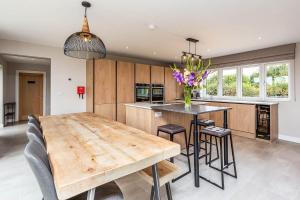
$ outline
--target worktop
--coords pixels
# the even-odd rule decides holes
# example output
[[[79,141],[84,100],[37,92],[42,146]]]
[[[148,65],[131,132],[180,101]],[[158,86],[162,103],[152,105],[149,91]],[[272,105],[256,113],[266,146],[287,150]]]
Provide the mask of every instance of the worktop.
[[[245,104],[263,105],[277,105],[278,103],[279,102],[267,101],[258,101],[246,100],[242,100],[226,99],[218,99],[206,98],[194,99],[196,98],[192,99],[192,101],[203,102],[213,102],[228,103]]]
[[[169,103],[161,104],[153,104],[145,102],[128,103],[125,104],[125,106],[141,108],[146,109],[152,110],[154,108],[158,106],[174,105],[177,104],[183,104],[184,101],[182,101],[178,100],[180,101],[167,102]],[[192,105],[202,105],[207,104],[206,102],[192,102]]]

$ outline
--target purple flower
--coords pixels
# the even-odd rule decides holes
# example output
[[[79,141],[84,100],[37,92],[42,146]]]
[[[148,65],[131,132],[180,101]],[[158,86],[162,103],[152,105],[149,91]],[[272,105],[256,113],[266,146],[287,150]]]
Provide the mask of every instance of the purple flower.
[[[188,78],[188,83],[187,81],[188,86],[192,87],[194,85],[195,77],[195,73],[190,73],[189,77]]]
[[[172,75],[173,75],[173,76],[179,84],[182,84],[184,82],[184,78],[183,74],[178,71],[174,71]]]
[[[204,71],[206,72],[203,74],[201,79],[203,80],[207,78],[208,74],[209,74],[208,71]]]

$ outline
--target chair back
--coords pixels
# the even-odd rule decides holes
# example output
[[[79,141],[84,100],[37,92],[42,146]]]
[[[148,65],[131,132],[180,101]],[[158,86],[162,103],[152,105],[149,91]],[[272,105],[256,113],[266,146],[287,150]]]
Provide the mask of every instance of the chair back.
[[[34,141],[30,141],[27,145],[24,151],[24,153],[25,157],[29,164],[37,180],[44,198],[42,199],[47,200],[58,200],[57,194],[55,188],[54,182],[47,154],[45,150],[39,143]]]
[[[34,115],[33,114],[29,114],[28,116],[28,120],[35,120],[39,125],[40,123],[40,122],[38,118]]]
[[[28,122],[28,125],[36,126],[34,127],[37,129],[42,133],[42,130],[40,125],[36,120],[32,119],[31,118]]]
[[[27,136],[30,142],[31,141],[35,141],[39,143],[39,144],[43,146],[44,149],[46,149],[45,143],[42,135],[38,129],[34,126],[33,127],[30,123],[29,126],[26,132]]]

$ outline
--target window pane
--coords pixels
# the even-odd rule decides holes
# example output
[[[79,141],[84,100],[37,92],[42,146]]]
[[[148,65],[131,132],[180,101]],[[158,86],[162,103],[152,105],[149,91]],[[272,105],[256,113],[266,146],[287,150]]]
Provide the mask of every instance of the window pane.
[[[288,72],[289,64],[287,63],[283,63],[279,64],[273,64],[267,65],[266,70],[267,70],[266,81],[267,97],[286,98],[288,97]]]
[[[218,71],[211,71],[206,80],[206,87],[207,95],[216,96],[217,96],[218,92]]]
[[[224,69],[223,72],[223,96],[236,96],[237,84],[237,70],[235,69]]]
[[[259,97],[259,86],[260,82],[259,77],[259,67],[249,67],[247,68],[242,68],[242,96],[247,97]]]

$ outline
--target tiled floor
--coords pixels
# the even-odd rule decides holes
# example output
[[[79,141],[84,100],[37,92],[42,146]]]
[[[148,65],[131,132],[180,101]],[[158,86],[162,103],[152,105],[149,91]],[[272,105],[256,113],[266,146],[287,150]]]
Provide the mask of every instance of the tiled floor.
[[[178,200],[196,200],[200,199],[211,200],[300,200],[300,144],[295,144],[281,141],[275,144],[269,144],[238,137],[234,137],[238,174],[238,180],[225,175],[225,191],[221,190],[201,180],[200,181],[200,188],[193,187],[193,176],[191,174],[171,185],[173,194],[173,199]],[[18,125],[18,126],[0,129],[0,200],[41,200],[42,196],[37,183],[23,155],[23,150],[27,141],[25,133],[26,125]],[[150,187],[142,180],[135,175],[131,175],[117,181],[121,188],[126,199],[131,200],[138,200],[149,199]],[[219,180],[219,174],[213,171],[202,164],[199,172],[203,175]],[[185,168],[185,158],[180,156],[174,161]],[[162,194],[165,200],[164,187],[162,189]]]

